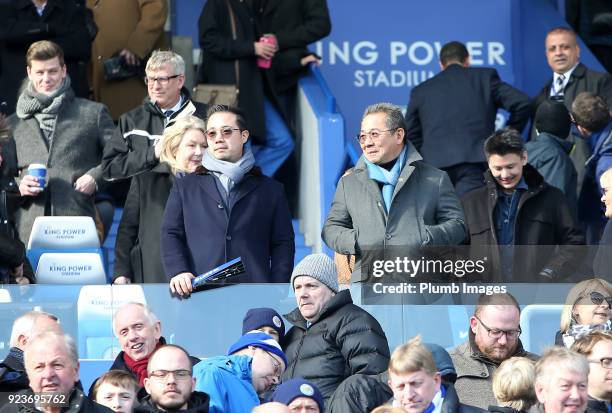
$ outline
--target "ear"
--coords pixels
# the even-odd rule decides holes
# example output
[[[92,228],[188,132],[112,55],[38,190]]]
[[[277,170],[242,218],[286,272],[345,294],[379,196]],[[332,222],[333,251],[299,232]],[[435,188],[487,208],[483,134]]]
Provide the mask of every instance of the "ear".
[[[467,68],[471,66],[471,56],[468,55],[468,56],[464,61],[462,65]]]
[[[473,316],[471,317],[470,318],[470,327],[472,331],[473,334],[476,334],[477,329],[478,325],[478,320]]]
[[[181,89],[184,86],[185,82],[185,75],[182,75],[178,77],[178,79],[180,87]]]
[[[161,325],[160,321],[155,322],[154,331],[156,341],[159,341],[161,337]]]
[[[147,393],[150,394],[151,394],[150,385],[151,387],[150,381],[152,381],[148,377],[144,379],[144,387]]]
[[[437,393],[440,389],[441,383],[441,375],[438,371],[433,377],[435,384],[436,391]]]
[[[75,382],[80,380],[79,374],[80,370],[80,363],[78,360],[75,367],[75,376],[76,378]]]
[[[536,395],[536,396],[539,402],[543,404],[545,402],[546,398],[546,391],[542,385],[543,384],[535,382],[534,387]]]
[[[525,166],[528,162],[528,153],[525,149],[522,154],[521,157],[521,161],[523,166]]]
[[[26,66],[27,74],[29,79],[32,80],[32,76],[31,69],[29,66]]]
[[[439,66],[441,70],[441,71],[445,70],[446,67],[439,59],[438,64],[439,62]]]
[[[247,141],[249,137],[249,132],[248,130],[244,130],[241,132],[242,140],[242,141],[244,145]]]
[[[17,347],[23,350],[27,344],[28,340],[26,335],[22,334],[18,336],[17,343]]]
[[[398,142],[398,144],[403,144],[404,142],[405,132],[404,128],[400,128],[396,130]]]

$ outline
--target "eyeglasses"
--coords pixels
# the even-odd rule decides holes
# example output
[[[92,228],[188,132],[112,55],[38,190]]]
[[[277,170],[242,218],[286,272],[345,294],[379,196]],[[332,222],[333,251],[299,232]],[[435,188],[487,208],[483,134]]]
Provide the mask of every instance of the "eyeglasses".
[[[232,135],[234,131],[240,131],[240,128],[223,127],[218,130],[220,134],[223,139],[227,139]],[[217,136],[218,132],[214,129],[210,129],[205,132],[206,137],[210,140],[214,140]]]
[[[189,370],[183,369],[178,370],[155,370],[150,373],[148,377],[160,380],[166,380],[170,374],[173,374],[176,380],[186,380],[191,378],[192,374]]]
[[[149,85],[149,84],[153,85],[156,81],[161,85],[164,86],[168,84],[170,80],[178,77],[182,75],[180,74],[176,74],[178,75],[169,76],[151,77],[145,76],[144,79],[145,84]]]
[[[522,331],[520,327],[516,330],[503,330],[490,328],[484,324],[478,316],[474,316],[485,329],[487,332],[489,337],[495,339],[499,339],[505,334],[507,339],[515,339],[519,337]]]
[[[598,360],[588,360],[590,364],[591,363],[599,364],[605,369],[612,369],[612,357],[605,357]]]
[[[382,130],[376,129],[372,129],[366,132],[362,132],[358,133],[355,137],[357,141],[361,144],[365,143],[365,141],[368,136],[374,141],[378,141],[381,137],[384,132],[390,132],[396,130],[400,128],[391,128],[393,129]]]
[[[598,305],[602,304],[605,300],[608,305],[608,307],[612,309],[612,298],[611,296],[605,297],[602,293],[595,291],[589,294],[590,299],[593,304]],[[587,298],[585,297],[581,297],[581,299],[583,298]]]
[[[278,377],[282,374],[281,363],[277,361],[275,357],[268,351],[263,349],[260,349],[269,355],[272,361],[274,370],[274,376]]]

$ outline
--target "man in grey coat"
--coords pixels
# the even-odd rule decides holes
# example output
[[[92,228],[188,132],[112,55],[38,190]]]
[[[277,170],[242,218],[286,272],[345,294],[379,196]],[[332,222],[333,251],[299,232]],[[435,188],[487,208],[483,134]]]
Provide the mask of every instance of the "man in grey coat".
[[[494,294],[490,295],[482,294],[478,299],[474,313],[470,318],[469,333],[468,341],[451,350],[450,354],[457,374],[455,385],[456,392],[461,402],[484,409],[491,405],[496,405],[497,401],[492,390],[493,374],[502,362],[512,357],[525,357],[535,360],[537,356],[524,350],[519,337],[521,333],[520,324],[520,307],[515,298],[509,294]]]
[[[373,252],[388,256],[389,250],[404,251],[432,245],[458,245],[467,237],[463,211],[450,180],[446,173],[423,162],[422,157],[411,143],[405,139],[406,129],[404,118],[399,107],[385,102],[369,106],[365,111],[360,132],[357,137],[363,152],[354,169],[340,179],[333,202],[322,232],[323,241],[337,253],[356,256],[355,269],[361,268],[364,253]]]
[[[26,56],[29,81],[18,99],[16,114],[11,117],[11,121],[20,175],[18,180],[22,203],[16,214],[17,225],[20,238],[27,243],[35,217],[50,215],[95,216],[94,193],[103,182],[100,164],[104,147],[113,132],[114,124],[105,106],[85,99],[76,98],[71,88],[62,50],[57,44],[49,41],[40,41],[31,44]],[[48,169],[44,187],[39,184],[39,179],[27,172],[30,164],[43,164]]]

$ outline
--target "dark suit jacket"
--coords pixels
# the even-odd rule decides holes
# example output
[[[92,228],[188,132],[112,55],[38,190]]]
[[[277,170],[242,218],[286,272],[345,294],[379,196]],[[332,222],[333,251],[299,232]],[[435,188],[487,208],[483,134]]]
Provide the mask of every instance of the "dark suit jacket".
[[[288,204],[281,184],[261,174],[258,169],[252,169],[230,193],[230,207],[226,208],[217,188],[216,178],[203,168],[200,172],[176,179],[168,199],[161,230],[161,242],[162,260],[168,280],[179,273],[188,272],[198,275],[240,256],[246,268],[246,274],[233,278],[231,282],[288,282],[292,271],[295,251],[294,234]]]
[[[452,64],[440,73],[416,87],[412,91],[406,115],[407,136],[418,149],[427,163],[439,168],[449,167],[457,164],[484,162],[483,142],[494,130],[497,108],[504,108],[511,113],[508,125],[520,131],[524,128],[529,118],[530,110],[528,97],[520,91],[501,81],[495,69],[487,68],[466,68],[458,64]]]
[[[612,77],[607,73],[602,73],[588,69],[584,64],[579,63],[572,73],[564,92],[564,102],[568,110],[571,110],[571,105],[576,97],[579,93],[587,91],[598,94],[605,100],[609,107],[612,107]],[[553,79],[552,76],[532,101],[532,116],[535,117],[535,113],[539,105],[548,98],[550,94],[550,90]]]

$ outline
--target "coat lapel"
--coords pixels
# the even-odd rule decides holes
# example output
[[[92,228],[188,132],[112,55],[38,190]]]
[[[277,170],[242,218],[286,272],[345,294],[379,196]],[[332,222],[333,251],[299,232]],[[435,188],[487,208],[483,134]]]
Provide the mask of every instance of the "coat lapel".
[[[223,205],[223,202],[215,184],[214,179],[215,179],[213,175],[209,173],[210,174],[203,175],[203,179],[198,180],[200,185],[204,191],[204,193],[215,201],[219,205]]]
[[[47,140],[45,139],[37,121],[34,117],[30,117],[25,120],[25,124],[32,130],[32,136],[36,136],[40,141],[43,145],[46,150],[47,154],[49,153],[49,148]]]
[[[237,185],[234,189],[233,198],[233,207],[243,198],[258,187],[260,186],[261,180],[255,178],[255,177],[247,175],[244,180]]]

